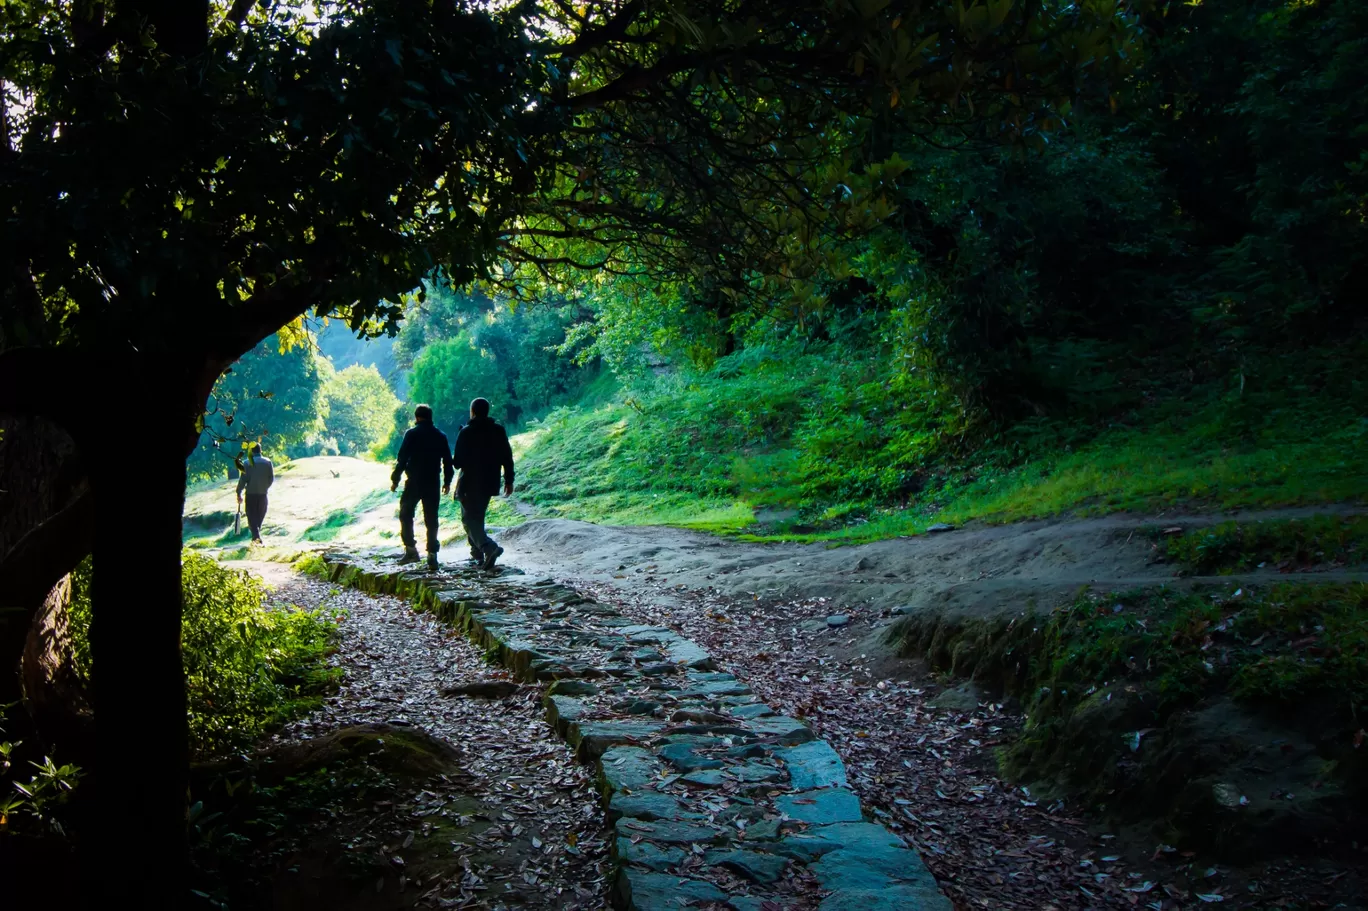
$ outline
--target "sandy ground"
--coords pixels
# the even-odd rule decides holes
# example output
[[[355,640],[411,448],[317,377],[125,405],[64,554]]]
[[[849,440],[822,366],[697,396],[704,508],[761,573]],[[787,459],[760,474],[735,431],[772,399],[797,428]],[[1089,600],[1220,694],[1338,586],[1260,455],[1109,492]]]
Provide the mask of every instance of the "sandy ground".
[[[563,577],[626,586],[647,579],[693,590],[773,598],[827,597],[834,605],[912,612],[934,607],[956,614],[986,615],[1036,604],[1046,608],[1088,586],[1117,590],[1159,584],[1240,583],[1272,578],[1306,577],[1368,580],[1368,572],[1335,571],[1281,574],[1271,568],[1250,575],[1178,578],[1176,566],[1157,562],[1154,545],[1144,530],[1151,527],[1192,529],[1225,521],[1304,517],[1314,514],[1363,512],[1349,507],[1198,515],[1119,515],[1095,519],[1035,521],[1002,526],[972,526],[936,534],[835,548],[819,545],[742,543],[692,531],[661,527],[614,528],[567,520],[534,520],[505,532],[500,539],[509,552],[505,559],[533,571],[555,572]]]

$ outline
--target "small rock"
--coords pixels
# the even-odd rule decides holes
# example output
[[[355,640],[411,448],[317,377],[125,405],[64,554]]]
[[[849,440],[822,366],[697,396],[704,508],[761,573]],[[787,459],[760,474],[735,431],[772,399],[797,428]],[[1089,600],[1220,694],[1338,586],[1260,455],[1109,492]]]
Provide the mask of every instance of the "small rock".
[[[553,681],[548,690],[548,695],[585,696],[597,695],[599,688],[595,685],[586,681],[564,678]]]
[[[826,625],[831,628],[838,628],[849,624],[851,618],[847,615],[831,615],[826,618]]]
[[[977,708],[981,700],[981,695],[976,687],[971,683],[967,682],[959,686],[945,691],[928,701],[928,707],[945,711],[970,712]]]
[[[478,698],[497,699],[506,698],[515,694],[521,690],[521,686],[511,681],[496,680],[494,681],[485,681],[443,688],[440,692],[444,696],[464,696]]]
[[[905,616],[913,614],[915,610],[912,606],[902,605],[893,608],[890,612],[893,616]]]
[[[722,771],[717,769],[709,769],[692,772],[682,776],[681,780],[688,783],[702,787],[720,787],[725,779]]]
[[[956,526],[948,523],[936,523],[926,528],[926,533],[931,534],[943,533],[955,530]]]
[[[619,701],[612,706],[613,710],[627,714],[640,715],[656,715],[662,707],[661,702],[639,699]]]

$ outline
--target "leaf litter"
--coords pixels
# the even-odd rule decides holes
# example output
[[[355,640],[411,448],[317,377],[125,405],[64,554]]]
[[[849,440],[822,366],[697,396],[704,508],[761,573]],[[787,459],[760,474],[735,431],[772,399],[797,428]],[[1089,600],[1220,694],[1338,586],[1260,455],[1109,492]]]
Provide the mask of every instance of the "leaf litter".
[[[525,907],[572,910],[606,907],[608,887],[608,848],[597,793],[589,774],[545,721],[537,688],[519,686],[502,698],[467,698],[444,695],[440,691],[491,683],[514,683],[506,672],[485,663],[479,650],[454,631],[395,597],[368,595],[297,575],[278,587],[275,596],[306,608],[322,608],[339,620],[340,639],[332,663],[345,673],[341,687],[316,711],[278,732],[276,741],[304,741],[353,724],[376,723],[419,729],[455,749],[459,774],[438,776],[399,800],[376,802],[347,847],[358,856],[387,858],[399,889],[413,896],[412,907],[490,909]]]

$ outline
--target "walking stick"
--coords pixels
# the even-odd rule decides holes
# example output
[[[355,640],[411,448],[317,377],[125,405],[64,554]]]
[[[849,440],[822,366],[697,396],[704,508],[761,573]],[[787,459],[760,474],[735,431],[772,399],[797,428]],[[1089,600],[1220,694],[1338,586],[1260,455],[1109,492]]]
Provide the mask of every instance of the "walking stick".
[[[237,511],[235,515],[234,528],[234,534],[235,538],[239,534],[240,518],[242,505],[239,500],[237,507]]]

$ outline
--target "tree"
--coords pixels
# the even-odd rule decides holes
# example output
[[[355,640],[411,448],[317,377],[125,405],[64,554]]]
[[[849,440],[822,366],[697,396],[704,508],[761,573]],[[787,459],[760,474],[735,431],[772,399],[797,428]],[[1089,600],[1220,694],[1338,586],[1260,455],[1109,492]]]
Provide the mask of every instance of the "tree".
[[[185,894],[187,748],[184,681],[180,658],[180,518],[188,457],[203,427],[204,404],[221,372],[266,338],[312,313],[344,317],[353,331],[394,332],[403,294],[438,266],[459,286],[505,261],[525,268],[502,274],[521,291],[533,280],[567,282],[570,268],[726,276],[785,266],[762,255],[785,236],[810,237],[799,222],[840,211],[842,167],[817,167],[848,152],[865,99],[933,121],[988,117],[1025,136],[1085,65],[1096,73],[1133,43],[1129,18],[1116,0],[992,2],[950,6],[841,0],[525,2],[494,8],[458,0],[342,0],[319,8],[303,3],[20,0],[0,7],[0,167],[4,269],[0,271],[0,413],[48,415],[72,434],[103,505],[96,522],[103,588],[141,595],[101,602],[91,628],[100,810],[86,870],[95,893],[111,898],[136,893],[148,907],[179,904]],[[125,460],[105,453],[124,433],[117,407],[74,413],[68,403],[111,387],[156,397],[161,415],[137,441],[141,486],[127,484]],[[128,813],[120,788],[140,781],[138,813]],[[54,549],[68,571],[85,554],[73,545]],[[34,583],[46,591],[61,574]]]
[[[326,435],[336,442],[337,451],[345,455],[365,454],[385,442],[393,427],[395,413],[401,403],[375,366],[352,365],[340,371],[335,371],[325,358],[322,363],[324,377],[323,392],[326,403]]]
[[[258,441],[267,453],[282,452],[321,429],[321,415],[324,404],[324,376],[311,345],[297,344],[284,351],[274,338],[265,341],[233,364],[215,383],[209,398],[204,430],[187,466],[190,477],[222,477],[234,458],[241,455],[243,446]]]
[[[477,395],[487,398],[497,406],[507,406],[508,385],[505,375],[490,352],[477,346],[468,333],[462,331],[456,337],[431,344],[424,349],[415,362],[410,382],[410,396],[415,403],[427,403],[433,407],[435,421],[452,435],[468,418],[469,404]]]

